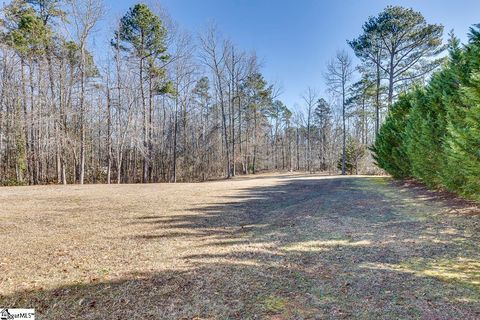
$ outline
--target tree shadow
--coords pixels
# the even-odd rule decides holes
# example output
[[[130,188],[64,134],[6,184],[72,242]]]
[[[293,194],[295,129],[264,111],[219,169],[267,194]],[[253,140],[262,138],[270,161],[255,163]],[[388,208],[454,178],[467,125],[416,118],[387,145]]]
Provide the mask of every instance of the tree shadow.
[[[392,184],[398,187],[404,192],[412,193],[416,199],[426,201],[432,203],[440,203],[449,208],[449,213],[467,215],[480,215],[480,206],[478,202],[460,197],[454,193],[443,190],[432,190],[426,187],[423,183],[413,180],[401,180],[399,181],[392,181]]]
[[[187,253],[178,252],[179,267],[136,272],[117,278],[60,287],[50,290],[18,293],[0,298],[1,305],[12,307],[34,306],[41,316],[48,319],[86,318],[91,319],[149,318],[154,319],[230,318],[321,319],[357,318],[424,318],[439,319],[458,318],[473,319],[480,316],[480,254],[478,250],[478,234],[472,221],[479,225],[477,217],[439,215],[426,204],[411,204],[412,194],[400,191],[399,187],[375,184],[385,180],[348,177],[309,179],[299,177],[280,180],[277,185],[242,189],[239,194],[215,203],[193,207],[187,211],[168,215],[147,215],[124,221],[133,227],[129,240],[138,242],[138,247],[171,239],[188,242],[192,250]],[[135,232],[137,224],[148,227],[145,232]],[[380,187],[389,189],[390,193],[374,192]],[[126,239],[118,238],[119,244]]]

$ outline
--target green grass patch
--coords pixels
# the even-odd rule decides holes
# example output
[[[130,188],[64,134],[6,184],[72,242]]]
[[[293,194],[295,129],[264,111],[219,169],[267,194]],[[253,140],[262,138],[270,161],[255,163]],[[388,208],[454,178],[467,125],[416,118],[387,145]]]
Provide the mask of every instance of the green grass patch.
[[[286,299],[272,295],[262,299],[263,301],[263,307],[265,311],[265,312],[273,314],[283,313],[286,309]]]

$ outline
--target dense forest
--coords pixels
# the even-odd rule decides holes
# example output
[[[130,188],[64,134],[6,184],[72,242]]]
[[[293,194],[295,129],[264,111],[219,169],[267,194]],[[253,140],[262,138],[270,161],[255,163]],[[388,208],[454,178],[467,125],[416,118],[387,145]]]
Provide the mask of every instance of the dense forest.
[[[450,137],[462,136],[464,150],[468,139],[453,118],[469,123],[475,121],[473,116],[448,112],[442,89],[453,92],[449,99],[465,105],[464,95],[475,101],[475,76],[466,82],[472,89],[455,90],[447,85],[449,77],[457,77],[455,70],[474,67],[463,61],[475,52],[474,46],[450,48],[452,57],[446,66],[443,57],[443,26],[427,23],[419,12],[401,7],[389,7],[366,21],[358,38],[347,41],[348,48],[339,50],[326,66],[323,76],[328,91],[321,95],[314,87],[306,88],[300,106],[286,106],[280,99],[283,88],[266,80],[262,73],[262,65],[254,52],[237,47],[233,40],[225,38],[213,23],[196,35],[183,31],[161,8],[139,4],[132,7],[116,22],[106,52],[90,50],[96,27],[105,14],[105,7],[97,0],[13,0],[3,8],[1,17],[0,70],[0,183],[4,185],[21,184],[119,183],[197,181],[272,170],[341,172],[347,174],[376,172],[369,149],[379,134],[374,150],[380,166],[396,176],[412,175],[437,186],[441,182],[433,163],[423,163],[429,159],[453,159],[461,155],[452,142],[436,143],[448,133]],[[403,128],[407,110],[412,110],[410,118],[417,117],[422,123],[410,123],[406,126],[408,141],[388,130]],[[408,152],[409,165],[402,163],[400,175],[388,157],[402,157]],[[445,69],[431,78],[431,73],[440,66]],[[474,154],[469,154],[471,163],[479,163]],[[420,171],[428,166],[428,179]],[[459,178],[448,183],[461,184],[464,180]],[[414,101],[423,101],[420,107],[413,107]],[[413,152],[429,153],[421,155],[414,159]],[[413,143],[397,150],[398,144]],[[427,80],[431,84],[421,90]],[[388,113],[387,123],[380,129]],[[415,86],[415,93],[406,93]]]

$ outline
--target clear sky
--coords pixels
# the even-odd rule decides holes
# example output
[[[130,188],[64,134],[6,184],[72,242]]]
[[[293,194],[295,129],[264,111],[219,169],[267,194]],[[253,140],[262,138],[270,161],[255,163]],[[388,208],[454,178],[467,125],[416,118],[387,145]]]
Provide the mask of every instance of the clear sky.
[[[451,28],[465,42],[469,27],[473,24],[480,23],[480,0],[419,0],[413,1],[354,0],[225,0],[159,0],[160,4],[180,27],[194,33],[200,32],[211,20],[215,21],[224,36],[229,38],[242,49],[256,51],[264,66],[263,71],[267,80],[282,84],[283,92],[280,98],[290,107],[301,102],[300,96],[309,85],[323,92],[324,88],[322,73],[328,60],[333,56],[338,49],[347,48],[346,40],[360,35],[362,25],[369,16],[375,15],[388,5],[400,5],[413,8],[421,12],[429,23],[442,23],[445,27],[445,35]],[[138,2],[133,0],[106,0],[107,16],[102,23],[99,33],[105,33],[111,21],[123,15],[130,6]]]

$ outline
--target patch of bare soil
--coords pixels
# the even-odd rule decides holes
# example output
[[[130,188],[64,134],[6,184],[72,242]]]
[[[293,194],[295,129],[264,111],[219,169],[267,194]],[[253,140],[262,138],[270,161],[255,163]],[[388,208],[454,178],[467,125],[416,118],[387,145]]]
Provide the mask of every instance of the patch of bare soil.
[[[0,307],[34,307],[39,319],[305,319],[394,319],[398,318],[439,319],[480,319],[480,216],[462,213],[462,205],[422,195],[414,187],[392,184],[388,178],[291,175],[261,175],[261,176],[194,184],[108,185],[20,187],[0,189]],[[454,207],[458,213],[449,214]]]

